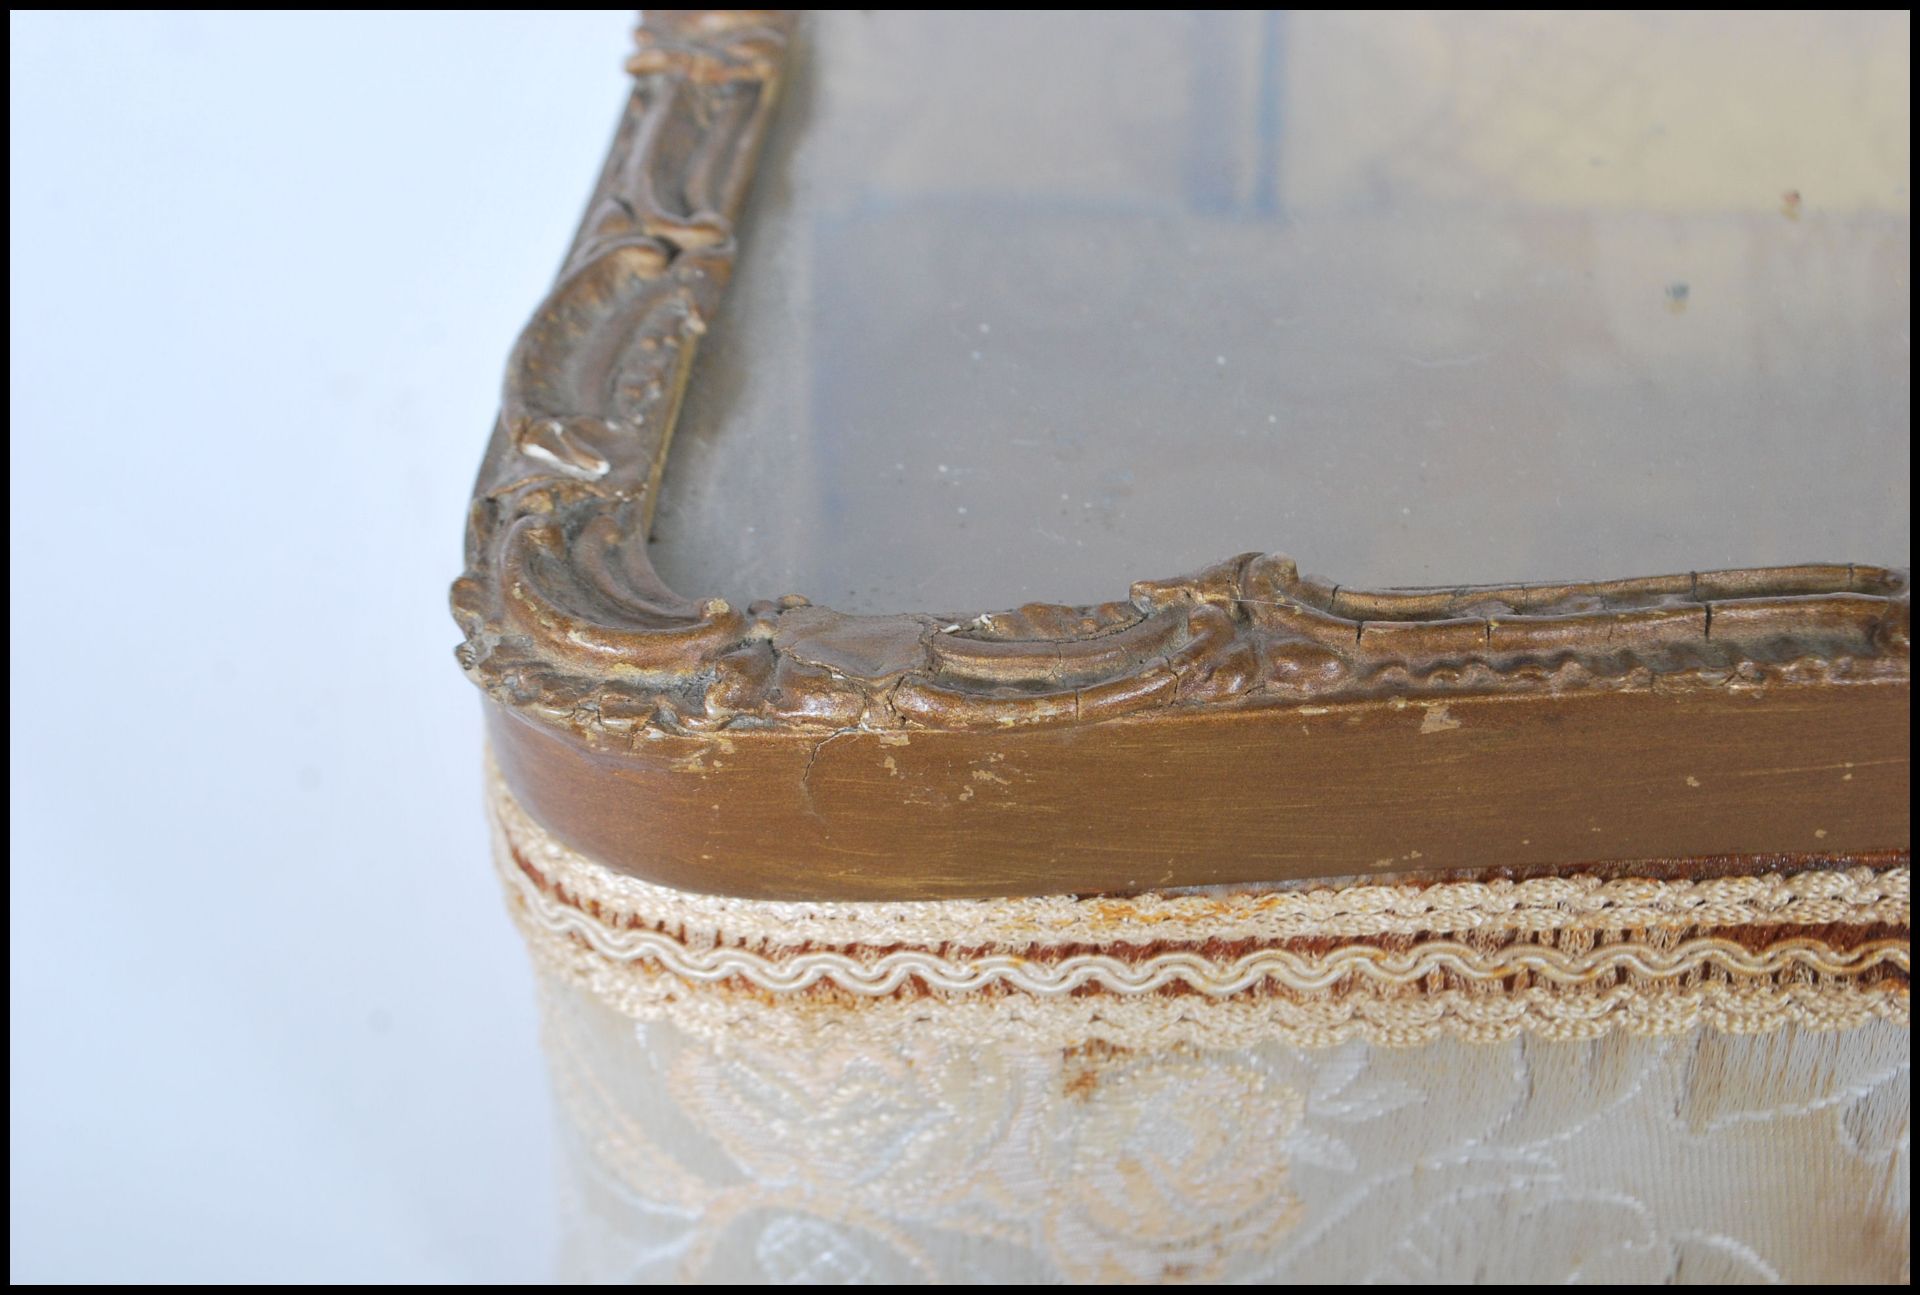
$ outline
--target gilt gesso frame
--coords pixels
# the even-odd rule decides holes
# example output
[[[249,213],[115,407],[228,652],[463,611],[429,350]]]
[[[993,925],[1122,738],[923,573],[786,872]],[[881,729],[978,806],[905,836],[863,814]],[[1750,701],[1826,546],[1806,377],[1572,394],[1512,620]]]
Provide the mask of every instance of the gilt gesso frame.
[[[486,694],[492,752],[515,799],[571,847],[647,881],[724,896],[833,900],[1083,894],[1355,876],[1555,871],[1699,875],[1799,862],[1814,866],[1905,854],[1909,848],[1910,598],[1906,573],[1854,563],[1680,574],[1594,583],[1363,591],[1300,574],[1286,558],[1248,553],[1187,577],[1139,581],[1116,602],[851,616],[787,595],[741,607],[676,594],[654,572],[645,546],[681,396],[735,260],[734,224],[776,99],[792,18],[758,10],[657,12],[640,31],[630,103],[562,274],[513,350],[499,419],[473,495],[465,572],[453,589],[462,666]]]

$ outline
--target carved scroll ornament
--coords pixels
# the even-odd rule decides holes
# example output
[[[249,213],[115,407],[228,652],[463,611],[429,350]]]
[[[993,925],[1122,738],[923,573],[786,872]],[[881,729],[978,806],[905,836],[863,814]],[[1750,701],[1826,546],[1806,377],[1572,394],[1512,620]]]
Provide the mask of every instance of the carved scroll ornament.
[[[530,812],[576,847],[655,882],[742,895],[864,898],[1081,892],[1422,868],[1539,866],[1828,850],[1904,850],[1911,603],[1906,572],[1856,564],[1703,572],[1608,582],[1363,591],[1302,574],[1283,556],[1245,554],[1185,578],[1136,582],[1124,599],[1097,605],[875,615],[840,614],[792,593],[743,606],[673,592],[650,564],[646,538],[688,369],[735,264],[734,221],[772,112],[793,20],[765,11],[664,11],[640,30],[631,102],[563,272],[517,343],[469,516],[466,571],[452,591],[463,667],[487,695],[501,767]],[[1475,713],[1471,751],[1443,778],[1400,744],[1393,708],[1416,712],[1421,735]],[[994,830],[983,834],[972,779],[1003,758],[1024,764],[1028,781],[995,802]],[[1180,830],[1200,797],[1227,829]],[[1128,727],[1125,741],[1072,737],[1112,720]],[[1771,757],[1784,743],[1821,751],[1795,763]],[[790,851],[814,857],[818,875],[795,874]]]
[[[1033,605],[1008,612],[863,616],[838,613],[791,595],[737,608],[720,599],[692,601],[669,590],[651,568],[644,542],[693,349],[717,307],[736,253],[731,226],[772,109],[791,18],[774,12],[662,12],[641,30],[631,105],[564,272],[515,347],[496,436],[475,493],[466,573],[455,587],[454,609],[467,635],[461,663],[491,696],[523,713],[616,748],[643,730],[981,728],[1081,723],[1161,708],[1284,705],[1379,696],[1703,686],[1780,681],[1906,678],[1909,668],[1910,598],[1905,574],[1862,565],[1683,574],[1594,584],[1362,591],[1302,575],[1283,556],[1244,555],[1187,578],[1137,582],[1124,600],[1088,607]]]

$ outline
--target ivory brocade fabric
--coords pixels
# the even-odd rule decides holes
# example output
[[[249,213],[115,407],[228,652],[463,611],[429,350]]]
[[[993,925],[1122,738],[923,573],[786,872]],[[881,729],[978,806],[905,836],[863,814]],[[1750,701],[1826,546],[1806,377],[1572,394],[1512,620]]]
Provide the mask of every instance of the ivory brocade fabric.
[[[566,1157],[563,1275],[576,1280],[736,1282],[1587,1281],[1593,1282],[1906,1281],[1909,1267],[1908,872],[1903,858],[1810,873],[1683,882],[1371,883],[1230,897],[792,905],[687,896],[618,876],[566,848],[528,819],[494,780],[497,862],[537,966]]]

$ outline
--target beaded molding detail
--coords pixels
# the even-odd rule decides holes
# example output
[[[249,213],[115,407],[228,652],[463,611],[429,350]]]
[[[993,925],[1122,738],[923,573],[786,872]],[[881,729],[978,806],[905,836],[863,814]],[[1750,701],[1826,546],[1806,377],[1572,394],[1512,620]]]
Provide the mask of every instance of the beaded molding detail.
[[[630,1017],[670,1019],[701,1034],[801,1038],[819,1030],[879,1036],[932,1025],[1061,1047],[1096,1039],[1122,1046],[1240,1046],[1272,1038],[1313,1047],[1359,1036],[1381,1043],[1417,1044],[1447,1034],[1488,1041],[1526,1031],[1566,1038],[1710,1028],[1745,1033],[1793,1024],[1842,1029],[1875,1018],[1908,1020],[1910,869],[1902,865],[1675,882],[1585,877],[1419,885],[1381,884],[1239,894],[895,903],[750,901],[682,893],[620,875],[564,846],[530,820],[493,772],[490,796],[498,862],[513,912],[538,962]]]

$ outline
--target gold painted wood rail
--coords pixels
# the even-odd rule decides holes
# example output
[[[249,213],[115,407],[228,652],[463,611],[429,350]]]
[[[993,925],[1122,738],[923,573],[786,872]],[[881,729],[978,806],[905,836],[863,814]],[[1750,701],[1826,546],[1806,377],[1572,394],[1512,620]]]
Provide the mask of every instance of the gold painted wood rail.
[[[1906,573],[1858,564],[1694,573],[1599,583],[1364,591],[1301,575],[1285,557],[1246,554],[1182,579],[1141,581],[1113,603],[977,612],[845,615],[789,595],[742,606],[679,596],[654,573],[645,543],[681,395],[734,261],[733,225],[776,99],[791,16],[759,11],[658,12],[640,32],[632,100],[562,276],[514,348],[499,420],[473,495],[465,572],[453,588],[462,666],[487,695],[491,739],[507,783],[528,811],[563,842],[634,876],[692,891],[777,899],[895,899],[1109,892],[1366,875],[1586,868],[1602,873],[1715,872],[1762,855],[1822,860],[1909,848],[1910,597]]]

